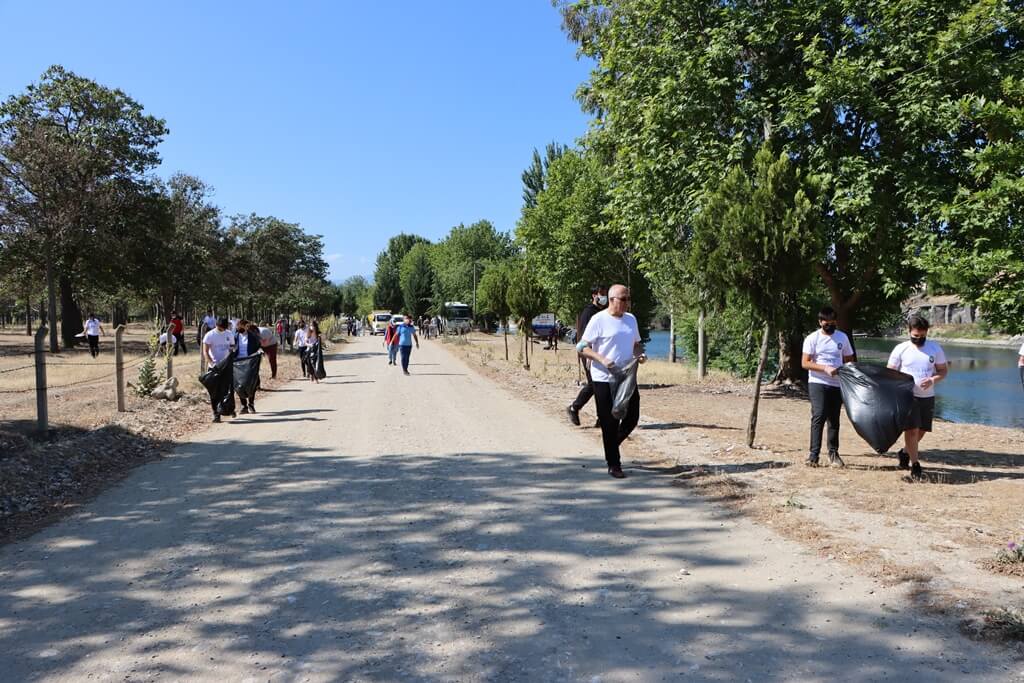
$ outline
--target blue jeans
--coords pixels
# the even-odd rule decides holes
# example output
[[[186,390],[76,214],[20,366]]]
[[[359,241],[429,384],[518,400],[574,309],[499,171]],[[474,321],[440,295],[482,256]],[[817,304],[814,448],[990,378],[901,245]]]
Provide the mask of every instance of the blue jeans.
[[[401,354],[401,363],[403,371],[407,372],[408,370],[409,362],[412,349],[412,345],[404,346],[399,346]]]
[[[397,353],[399,348],[397,344],[393,344],[388,346],[388,350],[389,362],[393,364],[396,360]]]

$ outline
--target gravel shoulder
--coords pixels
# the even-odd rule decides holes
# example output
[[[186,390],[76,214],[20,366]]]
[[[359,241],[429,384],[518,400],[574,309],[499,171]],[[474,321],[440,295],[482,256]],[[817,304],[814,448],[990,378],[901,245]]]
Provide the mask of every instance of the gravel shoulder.
[[[475,373],[431,340],[414,354],[411,378],[388,366],[378,340],[364,337],[328,361],[329,379],[317,386],[294,381],[262,401],[261,411],[190,436],[162,460],[143,465],[71,516],[25,540],[0,548],[0,662],[9,680],[445,680],[616,681],[702,680],[987,681],[1024,680],[1024,666],[1002,651],[966,639],[943,618],[911,610],[904,589],[854,571],[671,482],[679,470],[643,460],[630,466],[625,482],[608,478],[594,438]]]

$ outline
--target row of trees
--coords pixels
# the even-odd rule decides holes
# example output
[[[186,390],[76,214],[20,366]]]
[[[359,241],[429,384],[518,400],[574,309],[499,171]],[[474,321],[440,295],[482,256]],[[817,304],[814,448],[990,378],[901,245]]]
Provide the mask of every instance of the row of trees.
[[[746,318],[748,330],[761,330],[763,369],[772,337],[778,350],[779,379],[798,379],[799,341],[818,305],[828,301],[838,312],[841,329],[868,329],[892,317],[907,294],[923,282],[941,280],[978,305],[992,325],[1014,333],[1024,332],[1024,174],[1024,60],[1020,60],[1024,3],[1019,0],[795,0],[786,3],[635,0],[557,0],[568,35],[596,65],[577,95],[594,122],[582,145],[582,161],[597,166],[594,177],[608,189],[600,218],[613,243],[624,245],[669,310],[724,311],[723,319]]]
[[[146,113],[142,105],[124,93],[54,65],[22,93],[10,97],[0,105],[0,308],[24,310],[30,326],[34,302],[49,321],[60,321],[64,344],[71,347],[82,328],[82,308],[111,312],[117,322],[123,322],[132,309],[163,317],[175,309],[183,311],[210,308],[264,320],[281,311],[323,314],[341,307],[342,291],[328,282],[321,237],[305,233],[298,225],[271,216],[241,215],[226,218],[212,201],[213,189],[197,177],[178,173],[165,182],[152,175],[160,161],[158,146],[169,133],[165,121]],[[51,324],[50,351],[57,351],[56,324]]]

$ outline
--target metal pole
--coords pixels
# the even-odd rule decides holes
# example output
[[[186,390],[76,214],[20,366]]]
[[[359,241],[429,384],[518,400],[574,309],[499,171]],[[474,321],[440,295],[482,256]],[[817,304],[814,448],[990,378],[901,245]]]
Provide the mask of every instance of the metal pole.
[[[698,380],[703,380],[706,376],[706,357],[705,318],[705,312],[703,307],[699,309],[698,320],[698,349],[697,368]]]
[[[125,399],[124,367],[123,362],[123,334],[125,330],[125,326],[123,324],[116,327],[114,344],[115,350],[115,360],[116,372],[115,370],[116,384],[117,408],[118,412],[126,412]]]
[[[46,325],[42,325],[35,334],[34,342],[36,382],[37,416],[37,429],[42,434],[46,434],[48,430],[47,380],[46,375],[44,348],[44,340],[48,331]]]

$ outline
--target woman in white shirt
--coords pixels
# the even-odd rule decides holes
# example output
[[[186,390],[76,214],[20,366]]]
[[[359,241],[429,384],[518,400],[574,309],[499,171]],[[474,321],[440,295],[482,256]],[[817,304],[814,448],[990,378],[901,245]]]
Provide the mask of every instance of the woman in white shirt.
[[[303,377],[306,377],[307,373],[306,361],[305,359],[307,344],[307,334],[305,321],[299,320],[297,324],[297,328],[294,337],[294,345],[298,353],[300,365]]]
[[[913,404],[911,416],[904,434],[905,447],[899,451],[899,469],[910,469],[912,478],[919,479],[924,475],[919,460],[919,444],[924,435],[932,430],[935,399],[935,384],[947,377],[948,365],[941,345],[927,339],[930,324],[927,319],[916,315],[911,317],[908,324],[911,339],[896,346],[888,359],[888,367],[912,376],[915,382]]]
[[[99,352],[99,336],[105,333],[100,322],[94,314],[90,312],[84,324],[85,332],[88,342],[91,356],[94,358],[98,356]]]

